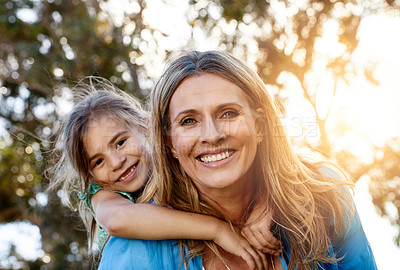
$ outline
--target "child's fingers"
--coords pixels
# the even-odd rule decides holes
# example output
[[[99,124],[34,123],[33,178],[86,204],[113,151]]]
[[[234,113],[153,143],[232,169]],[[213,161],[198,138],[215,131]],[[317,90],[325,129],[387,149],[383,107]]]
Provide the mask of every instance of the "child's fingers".
[[[256,262],[252,255],[250,255],[252,254],[246,251],[239,255],[242,259],[246,262],[250,269],[256,269]]]
[[[260,222],[258,223],[248,227],[246,228],[250,230],[255,234],[261,234],[261,236],[257,236],[257,238],[261,237],[266,240],[265,241],[260,239],[259,241],[266,244],[262,244],[264,247],[264,245],[268,245],[268,247],[272,248],[271,245],[280,246],[280,241],[274,237],[274,236],[270,230],[270,226],[271,226],[270,222]]]
[[[282,252],[282,250],[278,250],[272,249],[264,248],[260,251],[266,254],[269,254],[275,256],[279,256]]]
[[[265,254],[262,252],[257,250],[258,253],[262,261],[263,268],[261,269],[268,269],[268,262],[266,254]]]
[[[268,269],[264,267],[266,260],[265,255],[262,253],[253,249],[250,245],[247,251],[248,251],[252,258],[255,263],[256,269],[261,270],[266,269]]]
[[[252,231],[249,229],[247,228],[243,228],[241,232],[242,236],[250,243],[250,245],[259,250],[263,247],[259,244],[259,242]]]
[[[273,241],[275,238],[271,233],[269,234],[273,237],[266,237],[265,234],[264,235],[262,231],[258,231],[253,233],[254,236],[257,240],[259,244],[260,245],[264,248],[273,249],[280,249],[281,247],[281,246],[278,240],[274,241]],[[271,240],[272,239],[272,242]]]
[[[241,250],[240,248],[241,252],[238,254],[237,255],[239,256],[246,262],[250,269],[259,269],[260,259],[259,259],[257,254],[251,246],[247,241],[243,239],[244,240],[240,242]]]
[[[280,247],[282,244],[272,233],[270,230],[262,230],[262,229],[258,231],[262,234],[262,235],[265,240],[269,243],[278,247]]]
[[[261,232],[255,232],[255,231],[248,228],[244,228],[241,232],[242,234],[254,248],[263,252],[266,253],[275,255],[276,254],[280,254],[281,252],[281,246],[279,245],[275,245],[268,242],[262,234]]]

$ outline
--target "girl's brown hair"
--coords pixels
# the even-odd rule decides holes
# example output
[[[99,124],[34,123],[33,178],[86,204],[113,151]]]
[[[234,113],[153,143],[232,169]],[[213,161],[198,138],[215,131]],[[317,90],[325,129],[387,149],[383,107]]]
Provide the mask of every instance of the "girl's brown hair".
[[[56,138],[52,155],[55,162],[47,171],[47,176],[51,180],[47,190],[52,190],[57,188],[61,188],[65,203],[74,209],[78,208],[81,217],[87,230],[88,235],[89,248],[91,251],[96,229],[96,222],[87,207],[85,201],[79,200],[77,208],[71,203],[71,198],[79,193],[83,194],[86,193],[91,180],[88,160],[83,142],[89,120],[95,120],[103,117],[107,117],[131,128],[136,128],[144,134],[147,134],[148,124],[148,113],[142,107],[139,101],[121,90],[117,89],[113,84],[104,78],[91,76],[86,78],[79,82],[73,90],[74,98],[74,107],[67,120],[62,123],[59,129],[55,132]]]

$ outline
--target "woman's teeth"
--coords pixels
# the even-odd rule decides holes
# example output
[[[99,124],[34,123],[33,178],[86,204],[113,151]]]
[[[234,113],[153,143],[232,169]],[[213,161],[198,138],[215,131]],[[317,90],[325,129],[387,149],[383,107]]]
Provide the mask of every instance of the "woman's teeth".
[[[124,177],[123,175],[119,180],[120,181],[122,181],[127,178],[127,177],[131,175],[131,173],[135,170],[136,166],[133,166]]]
[[[227,151],[220,154],[214,155],[202,157],[200,157],[200,160],[205,163],[207,163],[219,161],[225,159],[229,157],[233,154],[233,151]]]

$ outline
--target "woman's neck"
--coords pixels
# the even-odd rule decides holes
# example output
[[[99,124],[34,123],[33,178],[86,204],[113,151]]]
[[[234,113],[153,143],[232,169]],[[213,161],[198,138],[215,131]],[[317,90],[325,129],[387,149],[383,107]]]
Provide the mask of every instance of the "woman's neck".
[[[246,220],[246,214],[249,206],[251,202],[254,198],[254,190],[253,183],[254,179],[246,177],[246,178],[232,186],[228,187],[224,189],[219,189],[209,190],[204,193],[221,207],[223,211],[232,222],[237,225],[243,224]]]

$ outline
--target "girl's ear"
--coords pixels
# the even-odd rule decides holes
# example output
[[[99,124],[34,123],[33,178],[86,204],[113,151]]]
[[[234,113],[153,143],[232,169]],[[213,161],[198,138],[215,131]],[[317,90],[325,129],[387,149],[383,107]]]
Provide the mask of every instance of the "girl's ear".
[[[265,134],[265,125],[264,121],[266,121],[265,116],[264,110],[261,108],[257,108],[256,111],[256,128],[257,142],[259,143],[263,141]]]

